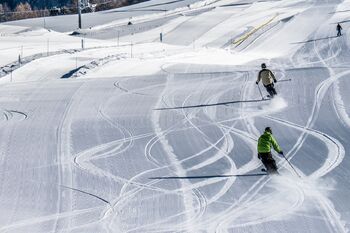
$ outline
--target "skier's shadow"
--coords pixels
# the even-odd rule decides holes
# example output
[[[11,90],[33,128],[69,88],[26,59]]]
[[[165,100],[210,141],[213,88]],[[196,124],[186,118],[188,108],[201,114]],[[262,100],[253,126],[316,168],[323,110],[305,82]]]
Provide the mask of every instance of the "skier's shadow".
[[[228,7],[241,6],[248,5],[252,5],[252,3],[237,3],[235,4],[227,4],[219,6],[221,7]]]
[[[268,174],[264,173],[252,173],[250,174],[241,174],[223,175],[216,175],[198,176],[174,176],[156,177],[149,177],[149,179],[162,180],[172,180],[191,179],[204,179],[221,178],[240,177],[251,177],[264,176]]]
[[[331,37],[326,37],[322,38],[312,39],[305,41],[295,42],[291,44],[297,44],[308,43],[317,41],[322,40],[337,38],[337,36],[329,36]]]
[[[271,99],[258,99],[256,100],[250,100],[232,101],[224,102],[209,104],[202,104],[198,105],[182,106],[174,107],[160,108],[152,109],[155,110],[170,110],[181,109],[198,108],[205,107],[216,106],[232,104],[239,103],[247,103],[258,102],[267,101]]]

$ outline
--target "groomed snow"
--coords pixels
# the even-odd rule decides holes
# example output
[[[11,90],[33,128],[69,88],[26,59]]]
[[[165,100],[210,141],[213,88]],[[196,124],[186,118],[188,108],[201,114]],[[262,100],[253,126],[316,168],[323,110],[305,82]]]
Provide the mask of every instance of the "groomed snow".
[[[349,177],[350,99],[350,49],[349,23],[350,1],[303,1],[299,0],[259,1],[220,0],[216,1],[152,1],[109,11],[83,15],[85,29],[78,31],[81,37],[68,35],[76,28],[74,15],[47,18],[45,30],[40,18],[0,24],[0,120],[0,233],[47,233],[168,232],[201,232],[234,233],[238,232],[345,233],[350,229]],[[267,176],[261,171],[262,165],[257,156],[256,146],[258,138],[266,126],[270,126],[288,161],[274,153],[281,176]],[[255,82],[262,61],[273,70],[278,80],[276,84],[278,96],[272,100],[261,97]],[[337,38],[335,27],[340,21],[345,33]],[[131,17],[134,23],[130,26],[125,25]],[[158,41],[161,32],[163,36],[163,42]],[[267,92],[259,85],[264,96]],[[19,55],[23,63],[18,63]]]

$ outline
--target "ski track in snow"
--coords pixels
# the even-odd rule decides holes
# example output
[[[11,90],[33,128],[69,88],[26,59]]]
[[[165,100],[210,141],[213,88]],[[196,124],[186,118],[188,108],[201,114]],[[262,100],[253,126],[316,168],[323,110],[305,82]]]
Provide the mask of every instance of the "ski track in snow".
[[[274,229],[274,223],[289,225],[288,219],[301,220],[300,225],[310,224],[308,229],[322,229],[328,232],[349,232],[344,212],[329,191],[336,185],[336,175],[332,176],[346,159],[347,145],[331,131],[324,132],[316,127],[327,100],[331,90],[333,113],[343,125],[350,128],[350,118],[346,108],[347,101],[341,94],[341,81],[350,76],[350,71],[334,69],[334,65],[344,48],[336,44],[335,40],[329,38],[324,41],[315,41],[302,46],[289,60],[295,69],[301,69],[326,68],[328,72],[326,79],[320,81],[314,88],[313,99],[308,100],[310,110],[301,124],[282,118],[289,113],[290,96],[280,95],[274,99],[262,102],[243,102],[256,99],[257,91],[254,83],[256,72],[246,71],[219,73],[207,71],[205,65],[200,66],[198,72],[189,71],[192,65],[172,68],[177,62],[164,61],[161,67],[163,77],[158,80],[140,85],[137,80],[147,76],[114,77],[110,84],[106,99],[96,100],[94,121],[108,125],[107,130],[113,130],[117,138],[106,138],[88,148],[74,153],[73,123],[80,118],[78,109],[87,101],[84,97],[95,80],[82,80],[66,102],[65,112],[57,124],[57,162],[45,166],[54,166],[58,168],[56,213],[11,222],[0,228],[0,232],[13,232],[31,226],[50,226],[50,232],[85,232],[95,232],[99,230],[105,232],[211,232],[224,233],[270,229],[277,231],[282,229],[280,224]],[[261,120],[272,123],[279,129],[288,129],[294,142],[285,154],[290,162],[303,160],[298,155],[308,144],[307,139],[313,138],[328,150],[317,153],[323,159],[308,175],[299,163],[295,167],[298,176],[285,160],[277,158],[282,177],[263,176],[240,178],[233,175],[253,174],[262,166],[256,155],[256,142],[262,130]],[[268,16],[273,15],[278,7],[289,6],[284,0],[276,3],[266,2],[251,4],[240,13],[250,27]],[[29,111],[12,110],[7,106],[2,108],[3,120],[0,127],[12,127],[32,120]],[[77,170],[89,178],[105,180],[113,187],[108,194],[98,190],[87,191],[74,185],[79,185]],[[204,45],[210,44],[215,38],[209,38],[213,29],[227,24],[232,17],[228,14],[213,25],[201,25],[196,32],[197,39]],[[138,131],[132,126],[123,125],[115,109],[127,114],[147,120],[144,131]],[[253,50],[276,30],[278,25],[283,29],[279,20],[272,28],[262,32],[246,44],[239,52]],[[166,34],[177,38],[176,33],[186,32],[186,28],[203,17],[202,13],[191,16]],[[130,174],[127,167],[119,171],[104,167],[102,162],[112,161],[125,162],[125,166],[130,166]],[[124,100],[126,105],[143,103],[149,105],[142,114],[131,107],[116,106],[115,101]],[[79,202],[80,195],[100,201],[95,207],[83,208]],[[289,70],[272,58],[271,64],[281,67],[279,80],[287,79]],[[15,218],[21,196],[18,192],[11,210],[11,219]],[[265,8],[267,3],[276,8],[260,15],[255,7],[260,4]],[[228,99],[239,99],[237,103],[214,106],[210,104],[223,102]],[[98,217],[82,223],[80,217],[97,213]],[[318,30],[310,35],[323,39],[323,34]],[[308,49],[312,49],[310,57],[302,57]],[[248,17],[253,12],[258,15],[252,18]],[[307,230],[302,227],[292,232]],[[295,90],[294,94],[306,97]],[[31,169],[23,166],[22,172]],[[214,176],[206,179],[200,175]],[[184,37],[182,42],[186,42],[189,37]],[[214,8],[207,14],[213,15]],[[145,163],[144,168],[137,163]],[[180,179],[167,179],[174,176]],[[105,68],[103,63],[98,69]],[[300,10],[306,6],[300,4]],[[325,9],[333,8],[327,5]],[[328,184],[329,179],[334,183]]]
[[[24,120],[29,116],[25,113],[20,111],[12,110],[3,110],[3,114],[5,122],[6,121],[19,121]]]
[[[234,179],[231,179],[233,180],[228,182],[231,183],[231,184],[226,187],[223,188],[221,192],[223,194],[219,194],[219,196],[217,196],[212,200],[210,201],[214,201],[220,197],[220,195],[224,194],[226,190],[231,186],[234,181]],[[200,182],[205,184],[199,184],[201,185],[197,187],[199,187],[203,185],[213,183],[211,182]],[[191,187],[187,188],[189,187],[186,187],[186,190],[189,190],[194,188],[192,185]],[[215,145],[211,145],[212,148],[214,146],[215,148]],[[181,189],[179,190],[175,190],[177,191],[181,191]],[[206,165],[208,165],[211,163],[209,162],[210,163]],[[194,126],[193,126],[194,128],[196,127]],[[198,156],[197,154],[196,156]],[[140,191],[139,189],[138,191]],[[203,214],[203,211],[202,212]]]
[[[82,84],[75,92],[71,97],[63,117],[60,124],[57,132],[58,138],[57,157],[58,155],[57,161],[60,161],[60,164],[58,173],[59,175],[58,180],[59,184],[64,185],[70,187],[73,185],[71,164],[69,163],[71,155],[71,121],[70,114],[75,104],[79,104],[79,100],[78,96],[79,90],[82,86]],[[57,203],[57,209],[59,213],[72,211],[72,190],[64,190],[66,196],[67,194],[69,198],[62,200],[61,194],[59,196],[59,200]],[[60,228],[71,228],[71,220],[70,218],[66,220],[67,223],[63,222],[63,227],[57,218],[55,226],[53,230],[54,232],[59,231]],[[58,189],[62,192],[62,188]]]
[[[159,120],[160,120],[160,112],[156,111],[153,113],[152,120],[153,126],[160,143],[161,143],[162,147],[166,153],[167,158],[168,157],[171,164],[174,164],[174,168],[171,168],[175,174],[179,176],[186,176],[186,171],[179,165],[177,161],[177,157],[173,149],[168,141],[163,134]],[[197,197],[194,191],[189,192],[184,190],[182,194],[183,198],[183,202],[185,211],[186,220],[189,222],[184,222],[185,227],[184,227],[186,231],[190,232],[194,232],[191,226],[191,220],[196,218],[196,213],[193,208],[194,202],[193,198],[194,194]],[[167,84],[165,87],[161,96],[165,94],[168,86],[168,82],[174,77],[170,74],[167,78]],[[189,184],[189,182],[185,180],[179,182],[181,186],[185,186]],[[160,106],[161,98],[159,98],[156,107]]]
[[[208,165],[210,165],[212,162],[210,162],[210,160]],[[186,115],[188,114],[184,113],[185,116],[188,116]],[[194,116],[192,115],[191,113],[192,117]],[[194,128],[196,128],[195,125]],[[223,191],[223,193],[224,193],[224,192]]]
[[[189,114],[182,110],[182,113],[188,122],[192,124],[192,128],[194,128],[198,131],[202,133],[193,123],[191,123],[191,118],[195,117],[196,114],[192,112]],[[212,158],[210,161],[206,161],[205,164],[204,164],[199,167],[194,167],[194,169],[209,165],[217,160],[214,155],[214,161]],[[259,222],[252,222],[248,224],[256,224],[260,222],[267,221],[272,218],[273,220],[273,217],[268,217],[264,220],[261,219],[257,221]],[[300,203],[302,203],[302,201],[297,201],[296,204],[292,205],[291,209],[296,209],[297,206],[300,206]],[[180,189],[176,191],[192,190],[194,192],[196,191],[192,185],[190,189],[186,188],[187,189]],[[162,135],[154,139],[158,139],[153,143],[153,146],[159,139],[159,137],[163,137],[167,135],[167,133],[162,133]],[[234,211],[238,211],[234,207],[232,211],[230,211],[226,216],[225,214],[226,217],[230,216],[232,217],[232,212]],[[229,132],[233,132],[233,128],[223,127],[221,128],[226,128],[225,130]],[[230,182],[231,184],[226,188],[224,188],[222,189],[226,191],[234,181],[234,179]],[[264,186],[266,182],[261,183],[263,184],[256,190],[259,190],[264,187]],[[151,161],[153,160],[156,165],[158,166],[161,165],[157,163],[155,159],[150,159]],[[190,98],[191,95],[189,95],[183,103],[183,107],[185,104],[187,99]],[[250,200],[255,196],[254,194],[254,192],[248,200]],[[249,115],[248,117],[244,117],[244,116],[240,118],[247,119],[249,119]],[[299,192],[303,197],[303,192],[299,190],[298,194]],[[139,191],[144,188],[142,187],[136,191],[140,192]],[[211,183],[213,182],[203,182],[206,183],[207,185]],[[226,225],[224,224],[225,228],[229,222],[226,221]],[[211,146],[212,147],[216,147],[213,143]],[[174,162],[174,164],[177,164],[179,162]],[[211,202],[207,200],[207,204]],[[210,102],[216,97],[213,97],[211,101],[208,102]],[[219,196],[215,199],[219,199],[220,196]],[[247,125],[254,125],[251,123]],[[193,221],[195,219],[189,218]],[[230,219],[231,222],[233,218],[229,218]],[[325,170],[329,170],[331,168],[329,168]],[[221,229],[222,228],[221,223],[220,228]],[[194,207],[189,207],[190,209]],[[184,211],[187,213],[188,213],[188,211]],[[200,110],[196,110],[197,112]],[[152,149],[148,149],[149,151]],[[243,202],[244,204],[247,202]],[[249,193],[248,191],[247,195]],[[220,150],[219,148],[218,151]],[[225,193],[224,191],[223,194]],[[198,193],[197,196],[198,198]],[[192,197],[187,197],[190,198]],[[190,118],[189,116],[190,114]]]

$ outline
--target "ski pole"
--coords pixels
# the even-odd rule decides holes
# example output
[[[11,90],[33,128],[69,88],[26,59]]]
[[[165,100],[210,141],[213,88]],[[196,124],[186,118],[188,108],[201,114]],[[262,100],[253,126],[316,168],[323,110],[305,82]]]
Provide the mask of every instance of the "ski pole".
[[[282,79],[280,80],[277,81],[280,82],[292,81],[292,79]]]
[[[299,178],[301,178],[301,177],[297,171],[296,171],[294,167],[285,156],[283,153],[282,155],[288,163],[290,166],[292,168]]]
[[[259,84],[258,85],[257,84],[258,88],[260,94],[262,98],[263,101],[264,99],[264,98],[261,91]]]

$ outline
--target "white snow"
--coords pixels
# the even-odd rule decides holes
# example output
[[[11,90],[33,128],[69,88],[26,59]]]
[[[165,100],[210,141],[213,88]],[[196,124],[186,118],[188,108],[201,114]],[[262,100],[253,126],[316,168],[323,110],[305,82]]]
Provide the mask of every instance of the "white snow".
[[[0,24],[0,141],[0,232],[17,233],[80,232],[85,233],[130,232],[224,232],[279,232],[297,233],[304,232],[349,232],[350,226],[349,180],[350,96],[350,71],[349,0],[309,1],[294,0],[266,1],[239,0],[199,1],[190,0],[180,1],[152,0],[128,7],[83,15],[83,30],[76,30],[76,15],[47,17],[43,29],[43,18],[24,20]],[[274,152],[281,176],[267,176],[261,171],[262,165],[257,156],[256,146],[258,138],[266,126],[270,126],[288,161]],[[265,98],[266,90],[260,85],[262,97],[255,82],[263,61],[274,72],[279,82],[275,84],[278,94],[274,99]],[[342,37],[336,37],[335,27],[339,21],[344,29]],[[69,35],[74,30],[82,37]],[[160,32],[164,39],[160,43]]]

